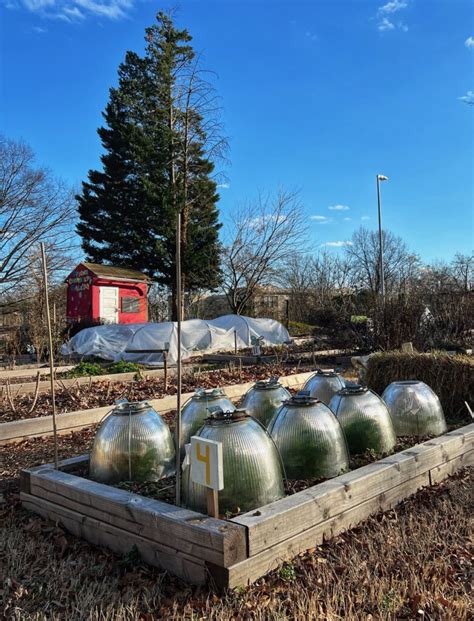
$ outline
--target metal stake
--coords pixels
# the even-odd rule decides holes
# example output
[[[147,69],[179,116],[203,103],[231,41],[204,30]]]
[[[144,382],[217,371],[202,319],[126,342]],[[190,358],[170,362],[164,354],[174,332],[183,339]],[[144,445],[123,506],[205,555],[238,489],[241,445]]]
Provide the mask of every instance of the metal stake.
[[[176,425],[176,495],[175,502],[178,507],[181,503],[181,465],[180,461],[182,440],[181,435],[181,403],[182,381],[181,342],[181,312],[182,308],[181,289],[181,212],[179,209],[177,213],[176,236],[176,292],[177,314],[177,402]]]
[[[41,249],[44,286],[45,296],[46,316],[48,329],[49,351],[50,381],[51,387],[52,409],[54,452],[54,465],[57,470],[58,466],[58,455],[57,438],[56,415],[55,393],[54,378],[54,369],[53,346],[51,322],[50,309],[49,305],[48,284],[47,265],[46,261],[45,246],[43,242],[40,243]]]
[[[378,222],[379,244],[379,259],[380,281],[380,291],[382,298],[383,304],[385,301],[385,289],[384,266],[384,261],[383,254],[384,250],[383,245],[383,238],[382,225],[381,212],[380,181],[382,176],[384,181],[386,177],[377,174],[377,189],[378,211]]]

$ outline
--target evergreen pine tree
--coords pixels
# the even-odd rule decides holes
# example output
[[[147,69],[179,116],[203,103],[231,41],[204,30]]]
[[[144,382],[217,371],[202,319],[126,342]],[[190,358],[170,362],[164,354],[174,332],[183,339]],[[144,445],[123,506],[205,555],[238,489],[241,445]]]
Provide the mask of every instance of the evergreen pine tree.
[[[171,289],[174,301],[176,294],[175,275],[176,223],[177,210],[181,209],[183,222],[181,239],[183,287],[188,293],[199,288],[215,289],[220,280],[217,201],[218,197],[212,158],[219,156],[225,143],[220,134],[220,125],[214,116],[215,96],[210,86],[202,77],[187,31],[176,29],[170,16],[159,12],[156,24],[146,30],[147,46],[143,57],[129,51],[119,70],[119,87],[110,89],[110,97],[104,113],[105,125],[98,130],[105,152],[102,158],[103,171],[91,170],[78,198],[80,221],[77,228],[84,250],[92,261],[128,266],[148,273],[154,280]]]

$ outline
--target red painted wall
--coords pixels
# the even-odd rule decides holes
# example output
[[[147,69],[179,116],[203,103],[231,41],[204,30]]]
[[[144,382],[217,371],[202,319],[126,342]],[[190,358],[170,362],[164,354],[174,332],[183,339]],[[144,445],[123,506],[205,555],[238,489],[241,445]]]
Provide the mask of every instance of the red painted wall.
[[[67,284],[67,309],[66,313],[68,321],[76,322],[86,318],[92,319],[92,284],[95,276],[89,270],[80,264],[71,273],[66,280]]]
[[[120,281],[96,276],[89,270],[80,264],[75,269],[67,278],[67,317],[69,322],[75,322],[83,319],[100,320],[100,286],[119,287],[119,307],[118,320],[119,324],[132,323],[143,323],[148,321],[147,296],[147,282]],[[139,298],[139,311],[134,313],[123,312],[122,298]]]
[[[119,324],[132,323],[143,323],[148,321],[147,302],[147,283],[117,281],[100,278],[95,278],[92,287],[92,319],[100,319],[100,286],[107,286],[118,287],[119,291]],[[127,313],[122,311],[122,297],[132,297],[139,298],[140,302],[140,309],[138,313]]]

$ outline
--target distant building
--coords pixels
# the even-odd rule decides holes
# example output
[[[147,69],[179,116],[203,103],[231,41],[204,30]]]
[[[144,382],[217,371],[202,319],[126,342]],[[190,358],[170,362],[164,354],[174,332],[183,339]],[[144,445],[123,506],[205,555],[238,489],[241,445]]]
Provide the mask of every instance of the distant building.
[[[148,314],[147,296],[148,292],[148,278],[145,274],[132,269],[82,262],[72,271],[66,279],[67,289],[67,308],[66,315],[68,323],[74,323],[85,320],[119,324],[148,322]]]
[[[257,288],[243,313],[250,316],[272,318],[284,323],[287,319],[288,307],[291,293],[286,290],[271,286]],[[223,315],[232,313],[225,295],[210,295],[198,300],[196,312],[197,316],[204,319],[211,319]]]

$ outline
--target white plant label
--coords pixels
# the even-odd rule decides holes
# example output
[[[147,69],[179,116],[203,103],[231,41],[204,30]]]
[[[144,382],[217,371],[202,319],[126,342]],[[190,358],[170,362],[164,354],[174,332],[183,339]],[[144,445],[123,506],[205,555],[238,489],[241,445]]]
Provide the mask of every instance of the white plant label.
[[[218,491],[224,489],[223,463],[222,443],[202,438],[198,436],[191,436],[191,443],[190,457],[191,463],[191,479],[193,482]]]

